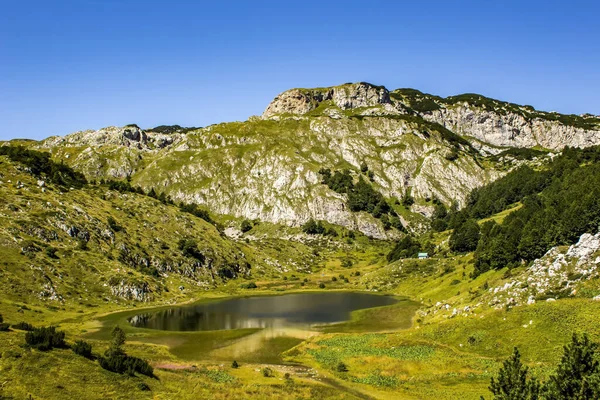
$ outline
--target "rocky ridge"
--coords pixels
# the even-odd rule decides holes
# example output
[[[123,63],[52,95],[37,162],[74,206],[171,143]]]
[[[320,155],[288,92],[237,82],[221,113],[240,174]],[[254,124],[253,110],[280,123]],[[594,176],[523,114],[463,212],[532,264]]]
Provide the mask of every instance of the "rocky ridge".
[[[36,146],[52,151],[54,156],[94,179],[127,177],[147,190],[154,188],[157,193],[163,192],[178,201],[201,204],[216,213],[297,226],[312,218],[326,221],[360,231],[377,238],[393,237],[394,232],[385,231],[380,222],[367,214],[353,213],[348,210],[345,197],[322,185],[319,168],[351,169],[357,180],[362,163],[366,163],[373,176],[373,187],[391,200],[411,194],[416,201],[409,211],[400,213],[404,223],[414,230],[423,230],[434,207],[427,201],[435,197],[448,205],[455,201],[462,206],[469,191],[506,173],[506,166],[497,169],[491,164],[478,162],[484,155],[501,151],[501,146],[560,148],[565,143],[582,146],[600,143],[599,131],[587,129],[596,123],[594,118],[572,120],[586,129],[539,117],[542,113],[497,102],[494,110],[488,103],[467,98],[461,102],[402,90],[390,92],[384,87],[361,82],[328,88],[290,90],[280,94],[269,104],[261,118],[251,117],[248,121],[213,125],[203,129],[146,131],[132,125],[121,128],[113,127],[47,139]],[[473,146],[456,136],[453,131],[471,139]]]

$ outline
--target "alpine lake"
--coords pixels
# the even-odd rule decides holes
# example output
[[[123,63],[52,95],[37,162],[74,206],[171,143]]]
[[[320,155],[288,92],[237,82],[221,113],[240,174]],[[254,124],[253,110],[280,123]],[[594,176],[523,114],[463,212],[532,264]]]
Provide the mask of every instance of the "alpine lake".
[[[210,299],[184,305],[126,311],[107,315],[98,319],[101,324],[94,332],[88,334],[89,338],[108,339],[112,329],[116,324],[126,331],[129,341],[157,344],[167,346],[169,351],[181,361],[228,361],[235,360],[245,362],[283,364],[285,352],[305,340],[324,333],[345,332],[372,332],[391,331],[409,328],[419,303],[401,297],[363,292],[307,292],[278,295],[264,295]]]

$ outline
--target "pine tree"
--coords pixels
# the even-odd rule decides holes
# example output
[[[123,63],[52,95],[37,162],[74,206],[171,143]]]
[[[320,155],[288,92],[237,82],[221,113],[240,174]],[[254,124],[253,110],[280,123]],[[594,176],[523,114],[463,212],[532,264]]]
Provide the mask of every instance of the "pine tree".
[[[590,341],[587,335],[579,336],[573,333],[572,342],[564,347],[564,354],[557,368],[555,375],[551,376],[547,389],[546,399],[551,400],[575,400],[598,399],[600,396],[600,373],[599,363],[596,359],[596,352],[598,344]]]
[[[504,361],[503,366],[500,370],[496,379],[492,378],[489,389],[494,396],[492,400],[538,400],[540,391],[540,384],[533,378],[529,378],[528,373],[528,368],[522,364],[519,351],[515,348],[512,356],[508,359]]]

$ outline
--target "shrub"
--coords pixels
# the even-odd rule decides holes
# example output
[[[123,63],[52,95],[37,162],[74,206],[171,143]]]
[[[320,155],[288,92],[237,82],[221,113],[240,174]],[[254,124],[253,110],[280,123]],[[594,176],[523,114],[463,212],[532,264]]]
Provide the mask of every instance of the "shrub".
[[[0,331],[2,332],[9,331],[10,327],[10,324],[6,323],[0,323]]]
[[[312,219],[311,219],[305,223],[302,227],[303,232],[307,234],[324,234],[326,230],[326,229],[321,222],[317,222]]]
[[[24,322],[20,322],[12,325],[12,328],[24,331],[33,331],[34,329],[34,328],[31,324]]]
[[[272,369],[268,367],[266,367],[261,370],[263,376],[266,377],[273,377],[274,375],[274,373]]]
[[[78,239],[77,249],[83,251],[87,251],[88,249],[88,244],[86,240],[82,239]]]
[[[30,172],[37,177],[44,176],[50,181],[58,185],[65,187],[80,188],[88,184],[83,174],[79,172],[75,172],[73,169],[62,163],[57,163],[50,159],[50,153],[26,149],[24,146],[2,146],[0,149],[0,155],[6,155],[13,161],[18,162],[28,167]]]
[[[197,246],[197,242],[192,239],[181,238],[178,243],[178,248],[182,253],[186,257],[194,258],[202,263],[205,261],[205,256],[200,251]]]
[[[239,365],[237,361],[235,359],[232,363],[231,367],[235,369],[239,368]]]
[[[82,356],[86,358],[92,358],[92,345],[82,340],[78,340],[73,344],[72,348],[73,352],[78,355]]]
[[[352,267],[353,263],[351,259],[347,258],[343,260],[342,261],[341,266],[345,268],[349,268]]]
[[[445,155],[445,159],[449,161],[453,161],[457,160],[459,156],[457,150],[455,149]]]
[[[144,382],[139,382],[137,385],[139,390],[144,391],[150,391],[151,389],[148,384],[147,384]]]
[[[109,371],[122,374],[126,373],[132,375],[136,372],[148,376],[153,376],[153,369],[147,361],[139,358],[126,355],[127,354],[108,354],[108,356],[99,358],[99,363],[101,367]]]
[[[339,362],[336,367],[336,371],[339,372],[347,372],[348,370],[348,369],[345,363],[341,362]]]
[[[211,218],[209,213],[205,210],[200,208],[195,204],[183,204],[183,202],[180,206],[180,209],[184,212],[191,214],[204,220],[209,223],[215,225],[215,221]]]
[[[333,276],[331,280],[333,281],[331,282],[336,282],[337,280],[338,279],[334,276],[334,278]]]
[[[413,202],[415,202],[413,197],[409,195],[407,195],[402,198],[401,204],[406,207],[409,207],[415,203]]]
[[[65,333],[61,331],[57,331],[55,327],[51,326],[49,327],[45,327],[35,328],[31,331],[26,333],[25,338],[26,344],[41,351],[47,351],[56,348],[63,348],[66,346],[64,341]]]
[[[319,286],[320,289],[324,289],[325,288],[325,284],[324,283],[320,283]]]
[[[248,283],[244,283],[239,286],[243,289],[253,289],[257,288],[257,286],[255,282],[250,282]]]
[[[53,247],[49,246],[50,247],[46,247],[45,252],[48,257],[54,259],[58,259],[58,256],[56,255],[57,249]]]
[[[248,220],[246,219],[242,221],[241,226],[241,230],[244,234],[245,233],[251,230],[253,227],[252,223]]]
[[[120,352],[122,347],[125,343],[126,339],[126,335],[124,331],[118,326],[115,326],[112,331],[111,334],[111,349]]]
[[[123,229],[116,221],[112,216],[109,216],[107,220],[108,225],[112,231],[113,230],[114,232],[118,232],[122,230]]]

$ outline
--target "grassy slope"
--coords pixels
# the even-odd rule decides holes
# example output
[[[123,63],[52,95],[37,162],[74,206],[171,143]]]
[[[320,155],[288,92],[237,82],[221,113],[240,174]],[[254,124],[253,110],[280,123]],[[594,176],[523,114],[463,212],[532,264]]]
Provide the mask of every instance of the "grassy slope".
[[[211,225],[143,196],[112,194],[104,201],[88,189],[60,194],[53,187],[43,194],[33,181],[3,159],[1,194],[8,200],[2,211],[2,256],[1,283],[6,290],[0,299],[0,311],[11,324],[22,320],[38,325],[59,324],[71,342],[80,337],[90,341],[99,355],[106,346],[107,331],[116,323],[125,327],[129,335],[128,353],[149,359],[155,366],[185,365],[188,370],[157,370],[158,380],[122,376],[103,371],[98,365],[63,349],[45,353],[22,349],[23,332],[0,332],[0,394],[21,398],[30,393],[36,398],[132,398],[194,398],[206,396],[272,398],[350,398],[361,393],[380,398],[403,398],[476,399],[486,392],[490,377],[515,345],[520,347],[525,360],[539,377],[546,377],[572,332],[588,332],[595,339],[600,339],[596,318],[600,304],[586,299],[573,299],[500,310],[477,304],[486,282],[492,287],[506,282],[505,271],[490,271],[471,281],[471,255],[425,260],[404,260],[388,265],[383,260],[391,245],[360,237],[350,243],[317,238],[306,243],[276,239],[271,234],[277,227],[262,223],[247,234],[252,240],[234,243],[219,236]],[[252,332],[241,331],[171,335],[128,327],[121,314],[100,315],[117,310],[138,311],[143,303],[114,299],[103,301],[107,294],[102,282],[118,272],[136,279],[150,279],[106,256],[116,249],[93,236],[88,251],[76,250],[77,243],[63,232],[48,244],[59,249],[59,260],[49,259],[42,250],[31,257],[20,254],[23,241],[36,241],[41,248],[47,244],[39,238],[39,230],[22,229],[32,222],[49,229],[44,205],[47,201],[67,211],[66,220],[91,227],[111,214],[124,226],[128,235],[115,234],[118,241],[136,240],[160,255],[161,248],[152,246],[156,235],[172,249],[182,233],[192,234],[225,262],[242,251],[254,266],[251,272],[260,289],[252,291],[239,289],[240,280],[216,282],[210,291],[190,286],[191,281],[175,273],[154,283],[168,287],[151,305],[186,301],[190,299],[317,289],[320,282],[328,289],[375,290],[407,296],[423,304],[409,329],[407,318],[415,308],[385,307],[355,312],[352,322],[323,329],[322,334],[305,340],[284,354],[284,360],[300,362],[317,370],[322,383],[303,370],[292,370],[293,385],[281,378],[289,367],[276,367],[276,378],[264,378],[258,371],[264,364],[281,360],[280,352],[299,343],[298,339],[283,337],[264,342],[271,351],[247,355],[239,370],[232,370],[218,351]],[[38,273],[29,265],[42,266],[66,301],[62,303],[40,300],[36,293],[45,278],[30,279]],[[472,315],[451,317],[434,306],[437,302],[450,304],[450,308],[475,307]],[[335,368],[339,360],[347,364],[350,371],[339,373]],[[446,242],[448,231],[434,236],[435,243]],[[310,264],[310,272],[291,268],[295,264]],[[142,379],[153,391],[144,393],[138,385]],[[13,187],[18,179],[26,184],[19,192]],[[352,267],[342,267],[342,260],[352,259]],[[280,261],[280,266],[263,263],[266,259]],[[84,214],[73,211],[75,205],[86,209]],[[176,288],[181,284],[190,288],[181,292]],[[382,330],[378,333],[361,333],[365,330]],[[339,275],[350,278],[346,283]],[[493,217],[503,219],[506,213]]]

